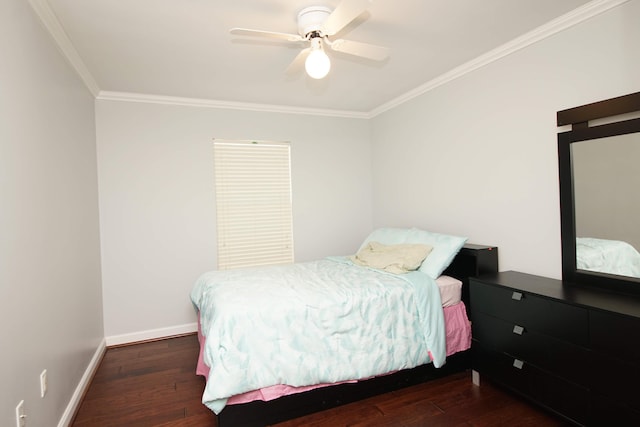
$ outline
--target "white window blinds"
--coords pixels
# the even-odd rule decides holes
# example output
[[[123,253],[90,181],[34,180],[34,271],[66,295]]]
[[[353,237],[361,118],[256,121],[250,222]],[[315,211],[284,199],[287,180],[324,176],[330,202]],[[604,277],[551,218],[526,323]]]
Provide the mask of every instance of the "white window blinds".
[[[223,270],[251,266],[293,263],[292,211],[290,167],[290,147],[289,143],[244,141],[214,141],[215,179],[217,214],[218,254],[218,269]]]

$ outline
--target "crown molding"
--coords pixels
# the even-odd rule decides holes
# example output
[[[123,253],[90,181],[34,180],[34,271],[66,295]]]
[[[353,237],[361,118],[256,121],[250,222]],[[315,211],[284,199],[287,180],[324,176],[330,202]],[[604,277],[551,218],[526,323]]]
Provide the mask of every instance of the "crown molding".
[[[353,111],[309,108],[278,105],[248,103],[192,98],[144,94],[124,92],[100,91],[96,98],[99,100],[131,102],[198,107],[226,109],[249,111],[295,114],[349,118],[366,119],[370,118],[368,113]]]
[[[28,0],[32,8],[54,40],[57,46],[64,56],[75,70],[94,97],[97,96],[100,90],[97,83],[81,58],[49,4],[47,0]]]
[[[55,41],[59,48],[83,81],[91,93],[99,100],[104,100],[201,107],[266,112],[364,119],[370,119],[434,89],[515,52],[622,4],[630,0],[594,0],[519,37],[489,52],[463,64],[368,112],[297,107],[282,105],[260,104],[167,96],[122,92],[102,91],[79,55],[50,6],[47,0],[28,0],[34,10]]]
[[[463,64],[392,100],[368,112],[369,119],[398,106],[410,100],[493,62],[564,30],[572,27],[584,21],[629,1],[630,0],[594,0],[527,33],[489,52]]]

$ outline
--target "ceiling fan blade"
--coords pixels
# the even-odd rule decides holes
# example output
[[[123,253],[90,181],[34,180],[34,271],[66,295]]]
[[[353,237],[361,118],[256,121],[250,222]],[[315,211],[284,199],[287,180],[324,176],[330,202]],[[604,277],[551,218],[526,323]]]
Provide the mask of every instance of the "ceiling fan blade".
[[[385,47],[364,43],[340,39],[332,42],[330,46],[332,50],[377,61],[381,61],[387,58],[389,54],[389,49]]]
[[[306,48],[300,51],[300,52],[294,59],[290,64],[285,71],[285,75],[293,75],[298,73],[304,66],[305,61],[311,49],[310,48]]]
[[[322,25],[322,31],[325,35],[330,36],[335,35],[357,17],[366,11],[372,0],[343,0],[333,11]]]
[[[230,33],[234,35],[249,36],[253,36],[271,38],[279,39],[291,42],[296,42],[305,41],[304,38],[297,34],[293,34],[251,29],[239,28],[231,28]]]

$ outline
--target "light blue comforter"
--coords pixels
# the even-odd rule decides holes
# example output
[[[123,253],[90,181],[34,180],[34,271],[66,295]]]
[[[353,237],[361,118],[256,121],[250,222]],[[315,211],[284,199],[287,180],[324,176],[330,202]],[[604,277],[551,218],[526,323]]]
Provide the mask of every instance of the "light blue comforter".
[[[277,384],[300,386],[360,379],[428,363],[432,354],[434,366],[439,367],[445,362],[446,352],[443,314],[437,284],[429,277],[419,271],[396,275],[354,265],[345,258],[336,257],[318,261],[276,267],[209,272],[197,279],[191,294],[192,302],[199,311],[202,331],[206,338],[204,361],[211,368],[202,400],[204,404],[218,414],[230,396]]]

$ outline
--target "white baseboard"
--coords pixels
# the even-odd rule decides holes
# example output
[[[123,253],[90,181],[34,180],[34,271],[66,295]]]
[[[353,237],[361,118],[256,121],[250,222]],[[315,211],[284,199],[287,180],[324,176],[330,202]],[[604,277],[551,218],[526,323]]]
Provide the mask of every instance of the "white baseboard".
[[[187,324],[151,330],[137,332],[126,334],[110,336],[105,338],[107,347],[144,341],[164,338],[172,336],[198,332],[197,331],[197,322]]]
[[[66,427],[70,426],[74,416],[80,404],[85,393],[89,386],[94,374],[98,368],[106,349],[106,341],[104,338],[100,343],[75,390],[58,424],[58,427]]]

